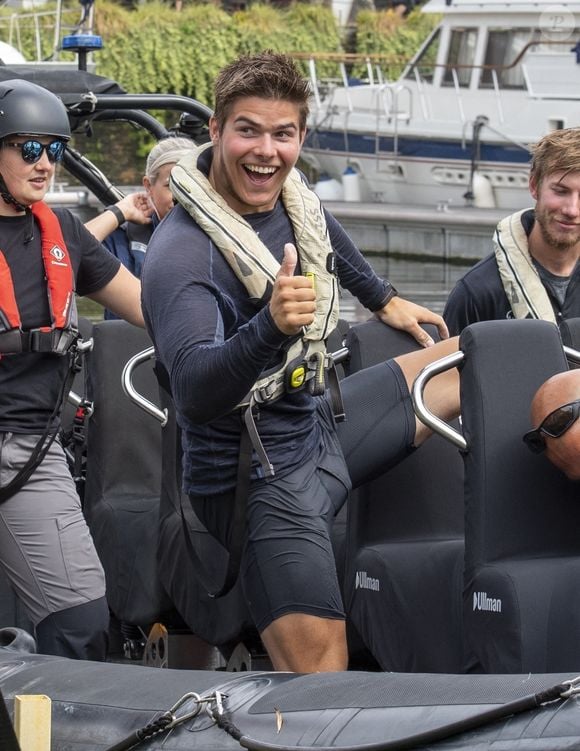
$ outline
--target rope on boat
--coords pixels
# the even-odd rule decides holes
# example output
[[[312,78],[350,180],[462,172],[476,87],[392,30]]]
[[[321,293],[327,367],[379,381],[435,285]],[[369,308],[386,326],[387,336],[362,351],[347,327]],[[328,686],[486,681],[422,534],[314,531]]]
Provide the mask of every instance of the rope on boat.
[[[224,707],[223,699],[228,697],[219,691],[203,696],[193,692],[187,693],[169,710],[144,727],[133,732],[124,739],[104,751],[127,751],[158,734],[170,731],[178,725],[196,717],[204,705],[216,724],[243,747],[251,751],[401,751],[446,739],[452,736],[476,729],[505,718],[527,711],[536,709],[547,703],[565,700],[580,693],[580,675],[544,690],[501,705],[467,718],[430,730],[392,741],[363,744],[352,746],[289,746],[260,741],[246,735],[237,727]],[[192,700],[195,707],[191,710],[178,715],[178,710]]]
[[[166,732],[198,715],[203,705],[210,701],[216,701],[217,692],[209,697],[204,697],[194,692],[189,692],[183,696],[166,712],[142,728],[132,732],[129,736],[104,751],[127,751],[158,734]],[[195,705],[191,711],[178,714],[178,710],[192,700]],[[221,708],[221,697],[217,703]]]
[[[220,712],[217,707],[211,712],[217,724],[249,751],[400,751],[439,741],[458,734],[473,730],[507,717],[538,708],[544,704],[558,700],[564,700],[580,692],[580,675],[548,689],[507,703],[465,719],[397,740],[351,746],[288,746],[259,741],[243,734],[231,721],[227,712]]]

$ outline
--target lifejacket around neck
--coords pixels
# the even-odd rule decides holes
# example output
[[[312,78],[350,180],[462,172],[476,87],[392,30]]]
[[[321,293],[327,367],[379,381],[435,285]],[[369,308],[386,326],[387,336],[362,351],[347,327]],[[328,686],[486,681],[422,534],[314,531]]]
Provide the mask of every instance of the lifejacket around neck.
[[[174,197],[216,245],[253,300],[266,300],[275,281],[280,265],[247,221],[230,207],[220,194],[215,191],[205,174],[197,166],[199,156],[213,144],[204,144],[181,160],[171,171],[170,188]],[[298,171],[293,169],[284,183],[281,198],[293,227],[302,273],[312,278],[316,289],[317,307],[314,322],[304,330],[304,339],[314,341],[325,339],[336,326],[339,314],[339,301],[334,252],[330,242],[324,214],[319,198],[304,182]]]
[[[521,319],[529,317],[546,320],[556,323],[554,311],[547,292],[532,259],[528,245],[528,237],[522,224],[522,215],[530,209],[524,209],[504,218],[498,223],[493,239],[493,244],[496,261],[502,284],[512,310],[514,318]]]
[[[304,182],[298,171],[293,169],[285,181],[282,191],[282,200],[293,227],[302,273],[312,278],[316,291],[316,311],[314,323],[304,329],[303,334],[287,351],[285,360],[276,372],[266,374],[258,380],[253,389],[255,400],[262,403],[275,400],[288,390],[288,365],[297,358],[311,365],[304,372],[304,377],[289,390],[302,387],[320,372],[320,364],[326,353],[324,341],[336,326],[339,314],[339,299],[334,252],[330,242],[324,214],[319,198]],[[275,281],[280,265],[247,221],[230,207],[197,166],[199,155],[213,145],[204,144],[185,157],[173,168],[170,178],[170,187],[174,197],[185,209],[216,245],[252,299],[266,301]],[[319,382],[317,392],[323,387]]]
[[[78,338],[78,320],[75,296],[73,268],[58,219],[52,210],[43,201],[31,205],[31,210],[40,227],[42,257],[47,283],[47,290],[51,321],[51,325],[26,331],[22,330],[20,311],[17,304],[11,271],[4,255],[0,248],[0,355],[38,352],[43,353],[66,354],[72,344]]]

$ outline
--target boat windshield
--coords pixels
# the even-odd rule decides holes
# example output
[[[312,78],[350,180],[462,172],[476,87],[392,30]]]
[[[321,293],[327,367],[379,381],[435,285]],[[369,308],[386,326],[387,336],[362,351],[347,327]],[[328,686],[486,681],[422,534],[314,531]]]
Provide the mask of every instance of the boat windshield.
[[[476,44],[478,33],[478,28],[456,28],[451,30],[447,63],[442,82],[443,85],[453,85],[457,83],[460,87],[468,87],[470,83],[471,77],[473,70],[470,66],[474,66]]]
[[[441,27],[437,27],[417,55],[406,73],[402,77],[415,79],[418,75],[423,82],[432,83],[435,69],[435,65],[438,55],[441,36]]]
[[[487,67],[482,70],[479,84],[480,88],[488,88],[497,85],[501,88],[524,89],[524,79],[521,65],[519,63],[513,67],[502,67],[509,66],[515,61],[526,45],[539,39],[540,30],[527,28],[511,28],[509,29],[489,29],[484,62],[484,66],[497,66],[496,71],[491,67]],[[533,54],[533,46],[530,53]]]

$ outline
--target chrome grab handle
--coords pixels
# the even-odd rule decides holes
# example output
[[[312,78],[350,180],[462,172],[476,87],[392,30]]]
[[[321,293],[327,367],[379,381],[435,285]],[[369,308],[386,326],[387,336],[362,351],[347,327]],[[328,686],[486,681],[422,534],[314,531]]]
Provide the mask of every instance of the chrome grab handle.
[[[413,384],[411,394],[414,410],[418,418],[435,432],[448,440],[461,450],[467,450],[467,442],[461,434],[427,409],[423,397],[425,386],[430,379],[436,375],[459,365],[465,359],[462,350],[433,362],[425,367],[417,376]],[[567,360],[580,365],[580,351],[564,345],[563,350]]]
[[[455,367],[463,361],[464,355],[463,351],[458,351],[431,363],[419,372],[412,386],[411,396],[414,410],[419,420],[463,451],[467,450],[467,443],[462,434],[428,410],[423,399],[424,388],[429,380],[436,375]]]
[[[573,362],[580,365],[580,351],[564,345],[563,349],[568,361]]]
[[[132,380],[133,372],[142,364],[155,357],[155,352],[154,347],[149,347],[129,359],[124,368],[122,374],[122,387],[127,397],[148,414],[152,416],[160,422],[163,428],[168,422],[168,410],[159,408],[139,393],[133,385]]]

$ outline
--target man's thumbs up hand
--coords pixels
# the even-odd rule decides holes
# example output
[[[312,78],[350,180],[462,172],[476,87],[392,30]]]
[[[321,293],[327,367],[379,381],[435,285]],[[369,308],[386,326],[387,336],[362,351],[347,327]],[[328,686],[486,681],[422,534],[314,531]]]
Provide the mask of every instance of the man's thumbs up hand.
[[[294,335],[300,332],[303,327],[310,325],[313,321],[316,308],[315,294],[311,280],[304,276],[294,276],[295,269],[297,264],[297,251],[293,244],[287,243],[284,248],[284,256],[274,286],[271,299],[269,305],[271,314],[277,327],[285,334]]]
[[[277,277],[278,278],[282,276],[293,277],[297,263],[297,252],[295,247],[291,242],[284,245],[284,255]]]

